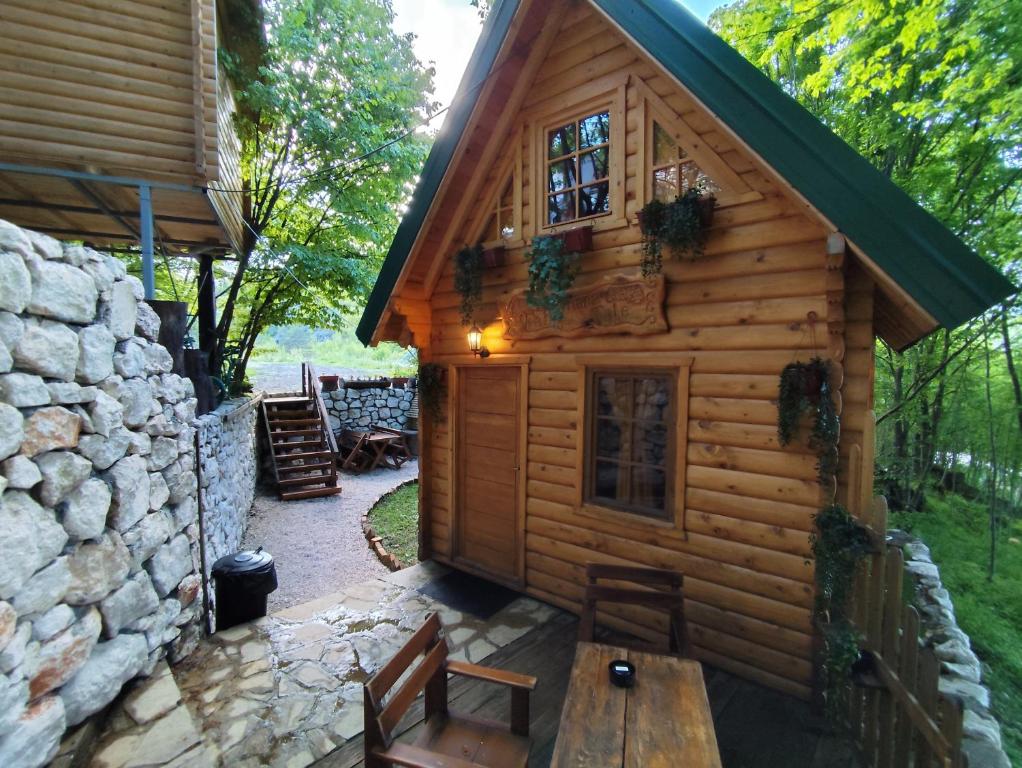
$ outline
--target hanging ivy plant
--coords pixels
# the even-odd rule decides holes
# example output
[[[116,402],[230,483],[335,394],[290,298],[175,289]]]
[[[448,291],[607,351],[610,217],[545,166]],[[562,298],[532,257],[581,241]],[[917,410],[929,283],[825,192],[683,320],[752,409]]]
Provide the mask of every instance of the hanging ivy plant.
[[[869,531],[863,526],[842,506],[834,504],[821,510],[814,518],[815,526],[811,536],[812,549],[815,560],[815,577],[817,586],[816,615],[824,643],[822,675],[827,707],[832,717],[840,714],[848,687],[852,666],[858,660],[861,635],[849,617],[856,572],[862,560],[875,551]]]
[[[473,314],[481,300],[482,289],[483,249],[481,245],[464,247],[456,253],[455,258],[454,287],[461,297],[460,308],[461,319],[464,325],[470,325],[473,321]]]
[[[441,419],[443,404],[446,398],[445,367],[435,363],[420,363],[417,381],[420,407],[428,412],[435,421]]]
[[[818,455],[818,473],[821,482],[826,482],[836,473],[838,466],[838,442],[840,435],[840,422],[830,389],[828,362],[816,356],[807,363],[798,362],[790,364],[783,369],[780,378],[778,409],[778,437],[782,446],[787,445],[794,439],[801,416],[808,411],[813,410],[813,423],[808,444]]]
[[[565,306],[568,299],[568,292],[580,270],[580,254],[576,252],[564,252],[564,244],[561,238],[550,236],[538,236],[533,238],[529,251],[526,255],[529,262],[529,284],[526,296],[529,305],[546,309],[552,322],[557,323],[563,319]]]
[[[715,197],[704,193],[701,189],[692,187],[669,204],[653,199],[641,209],[638,216],[642,233],[642,273],[646,277],[661,273],[663,246],[667,247],[676,258],[693,260],[702,256],[707,229],[712,221],[712,216],[716,201]]]

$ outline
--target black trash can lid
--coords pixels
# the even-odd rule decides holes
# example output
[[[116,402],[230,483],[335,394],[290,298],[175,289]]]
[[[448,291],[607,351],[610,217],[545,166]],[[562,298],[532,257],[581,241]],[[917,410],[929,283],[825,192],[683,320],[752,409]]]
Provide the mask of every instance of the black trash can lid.
[[[222,557],[215,562],[212,569],[214,574],[232,574],[253,573],[267,570],[273,563],[273,557],[260,547],[254,551],[241,551]]]

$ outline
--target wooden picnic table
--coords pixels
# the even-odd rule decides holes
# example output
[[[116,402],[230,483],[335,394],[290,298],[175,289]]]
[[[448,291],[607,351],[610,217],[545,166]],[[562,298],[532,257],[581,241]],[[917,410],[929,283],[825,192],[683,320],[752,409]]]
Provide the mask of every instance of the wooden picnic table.
[[[720,768],[721,764],[701,667],[696,661],[651,653],[646,653],[598,643],[580,642],[577,647],[551,766],[555,768],[671,768]],[[636,667],[634,687],[620,688],[611,684],[608,669],[610,662],[619,659],[630,661]]]

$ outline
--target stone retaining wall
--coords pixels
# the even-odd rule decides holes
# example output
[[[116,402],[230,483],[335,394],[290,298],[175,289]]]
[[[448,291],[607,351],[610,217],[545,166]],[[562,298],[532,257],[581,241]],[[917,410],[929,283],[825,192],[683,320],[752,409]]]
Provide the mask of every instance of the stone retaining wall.
[[[963,750],[968,757],[970,766],[989,768],[1010,768],[1011,764],[1002,746],[1000,725],[990,712],[990,692],[982,683],[982,669],[980,661],[971,648],[970,638],[958,627],[949,592],[942,585],[938,567],[933,563],[929,549],[922,541],[898,530],[888,531],[888,543],[903,549],[907,571],[914,581],[916,594],[915,605],[919,608],[924,643],[933,647],[941,666],[940,691],[960,698],[965,705]]]
[[[416,390],[392,387],[357,389],[343,387],[335,391],[322,393],[323,399],[327,407],[332,429],[337,430],[342,428],[363,429],[373,424],[404,430],[408,421],[408,415]]]
[[[10,768],[43,765],[53,756],[65,731],[106,706],[133,677],[150,674],[162,658],[188,655],[198,641],[200,611],[193,436],[195,401],[191,382],[171,373],[171,355],[157,343],[160,319],[142,299],[142,286],[117,259],[20,229],[0,219],[0,678],[0,765]]]
[[[225,401],[216,410],[196,419],[199,471],[199,489],[203,520],[205,571],[208,579],[216,559],[240,550],[255,494],[258,469],[256,432],[259,426],[261,396]]]

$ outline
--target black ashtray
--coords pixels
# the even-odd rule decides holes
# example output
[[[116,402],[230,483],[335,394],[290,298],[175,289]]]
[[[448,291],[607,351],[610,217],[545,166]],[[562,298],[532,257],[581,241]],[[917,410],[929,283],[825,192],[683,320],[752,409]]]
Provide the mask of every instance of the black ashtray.
[[[613,660],[608,664],[611,683],[617,687],[628,688],[634,686],[635,676],[635,666],[626,660]]]

